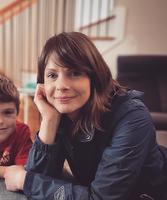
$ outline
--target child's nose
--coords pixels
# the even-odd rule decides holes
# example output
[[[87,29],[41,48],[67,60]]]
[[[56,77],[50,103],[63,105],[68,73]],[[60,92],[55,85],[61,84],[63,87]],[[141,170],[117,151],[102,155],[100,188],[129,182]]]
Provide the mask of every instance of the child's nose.
[[[0,117],[0,124],[3,124],[4,123],[4,119],[1,115]]]

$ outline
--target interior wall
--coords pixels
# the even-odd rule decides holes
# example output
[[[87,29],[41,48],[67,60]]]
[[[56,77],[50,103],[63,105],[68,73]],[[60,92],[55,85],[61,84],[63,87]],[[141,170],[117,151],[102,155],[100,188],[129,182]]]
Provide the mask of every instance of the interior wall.
[[[135,45],[136,53],[143,54],[148,54],[146,53],[153,54],[167,54],[167,1],[165,0],[128,0],[124,1],[122,0],[118,0],[119,4],[123,5],[128,8],[127,9],[127,22],[126,39],[131,39],[133,47]],[[132,44],[128,43],[127,47]]]
[[[114,76],[116,76],[116,63],[118,55],[129,54],[167,54],[167,10],[166,12],[167,4],[167,0],[116,0],[116,6],[124,6],[126,9],[126,16],[125,31],[124,38],[119,44],[104,55],[105,59],[109,65]]]

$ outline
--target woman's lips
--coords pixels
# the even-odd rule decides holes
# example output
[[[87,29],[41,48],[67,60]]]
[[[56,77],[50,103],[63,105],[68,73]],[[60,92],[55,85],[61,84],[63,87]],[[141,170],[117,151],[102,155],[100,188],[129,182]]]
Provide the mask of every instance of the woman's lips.
[[[73,99],[75,98],[75,96],[69,97],[66,96],[62,97],[56,97],[56,101],[57,100],[62,103],[67,103]]]

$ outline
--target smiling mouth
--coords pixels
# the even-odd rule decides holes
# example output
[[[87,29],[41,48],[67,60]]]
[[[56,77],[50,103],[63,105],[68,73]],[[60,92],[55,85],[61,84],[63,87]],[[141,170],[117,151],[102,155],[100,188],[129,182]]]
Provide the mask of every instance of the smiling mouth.
[[[8,128],[0,128],[0,130],[6,130]]]
[[[59,102],[64,103],[66,103],[70,101],[76,97],[74,96],[72,97],[58,97],[56,98]]]
[[[0,128],[0,134],[6,133],[7,129],[8,128]]]

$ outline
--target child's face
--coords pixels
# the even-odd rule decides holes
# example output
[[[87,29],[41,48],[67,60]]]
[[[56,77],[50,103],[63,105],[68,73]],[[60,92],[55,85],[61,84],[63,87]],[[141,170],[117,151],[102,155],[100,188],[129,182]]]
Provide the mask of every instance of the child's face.
[[[14,102],[3,102],[5,103],[0,102],[0,143],[4,142],[15,130],[16,126],[17,111]]]

